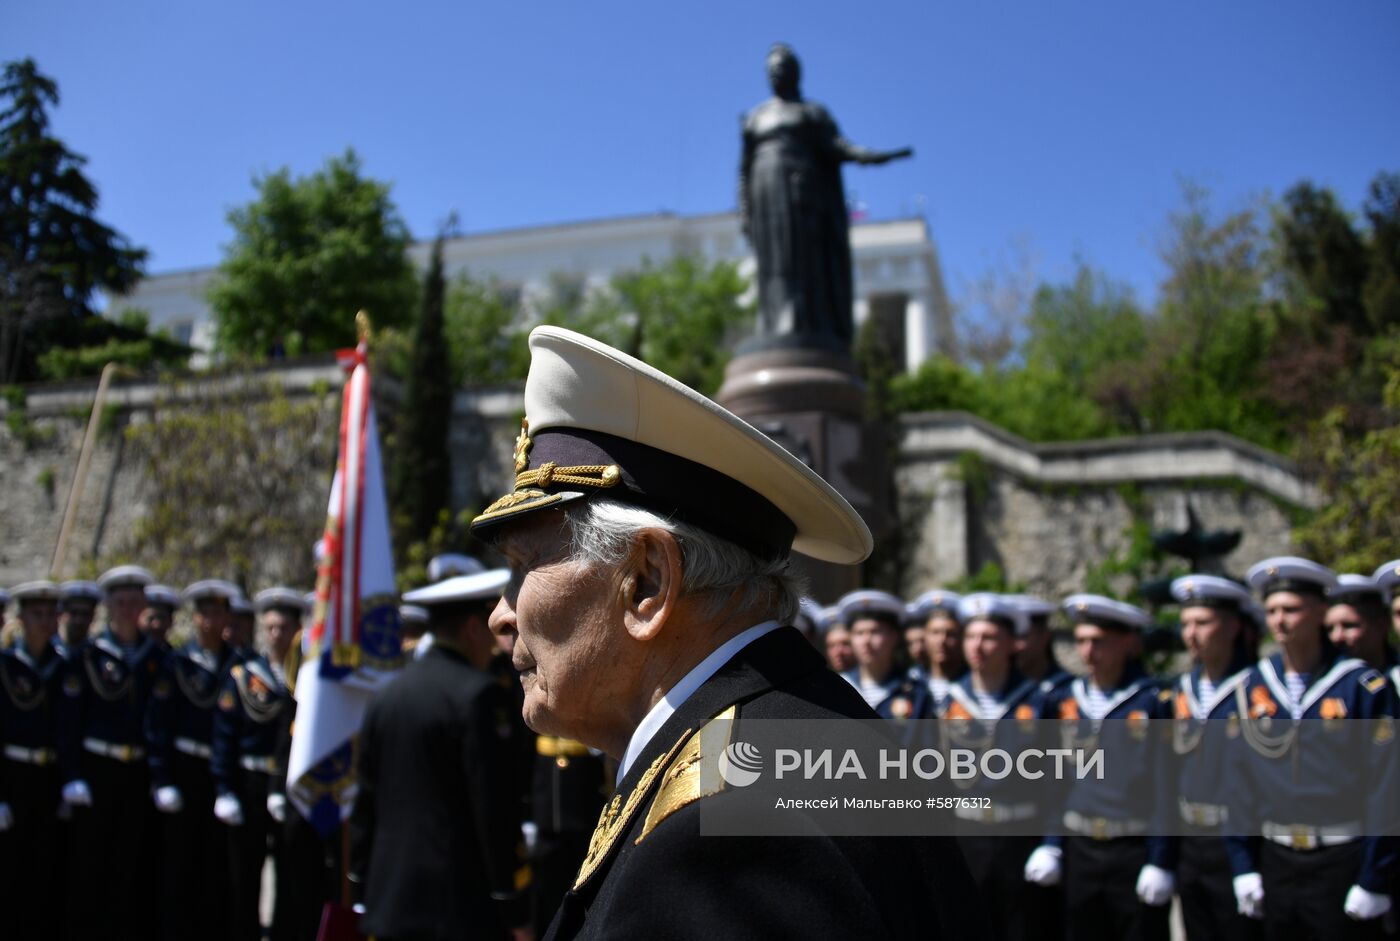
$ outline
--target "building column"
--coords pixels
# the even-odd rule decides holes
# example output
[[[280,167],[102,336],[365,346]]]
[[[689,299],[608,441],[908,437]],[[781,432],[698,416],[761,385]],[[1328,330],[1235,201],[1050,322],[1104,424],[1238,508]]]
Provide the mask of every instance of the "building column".
[[[908,295],[905,311],[906,362],[905,367],[907,371],[914,371],[925,360],[936,352],[936,341],[932,313],[932,306],[926,293],[919,292]]]

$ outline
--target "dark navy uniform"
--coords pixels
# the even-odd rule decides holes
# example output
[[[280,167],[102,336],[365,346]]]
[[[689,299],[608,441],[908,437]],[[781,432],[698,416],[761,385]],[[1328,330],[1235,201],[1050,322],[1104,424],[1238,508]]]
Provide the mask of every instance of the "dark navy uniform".
[[[1138,898],[1134,884],[1144,864],[1170,872],[1175,870],[1175,847],[1165,815],[1172,788],[1163,786],[1167,744],[1152,720],[1170,718],[1172,695],[1157,679],[1146,675],[1138,664],[1129,664],[1116,690],[1107,691],[1107,710],[1099,721],[1092,719],[1088,680],[1079,678],[1052,691],[1044,700],[1042,715],[1060,722],[1062,747],[1105,750],[1105,761],[1115,769],[1102,780],[1091,777],[1073,781],[1066,791],[1058,831],[1046,838],[1046,845],[1064,847],[1066,917],[1071,938],[1165,939],[1169,933],[1167,905],[1149,906]]]
[[[959,842],[978,889],[980,901],[989,921],[993,939],[1061,938],[1058,891],[1031,884],[1024,879],[1025,860],[1040,842],[1034,828],[1045,816],[1041,789],[1013,774],[999,780],[980,778],[956,783],[967,788],[966,795],[990,799],[990,806],[955,809],[959,822]],[[990,705],[977,698],[970,674],[952,684],[940,727],[944,749],[1003,749],[1012,755],[1046,744],[1040,741],[1041,685],[1012,671]]]
[[[1263,879],[1265,931],[1270,938],[1379,937],[1381,918],[1359,923],[1346,916],[1343,905],[1351,885],[1379,894],[1387,893],[1396,867],[1395,842],[1397,778],[1393,694],[1384,675],[1357,659],[1343,657],[1325,646],[1323,659],[1311,675],[1295,710],[1288,688],[1282,654],[1276,654],[1254,665],[1235,693],[1241,731],[1240,743],[1230,750],[1229,853],[1234,874],[1258,873]]]
[[[1232,874],[1223,839],[1228,813],[1226,798],[1229,750],[1235,747],[1241,734],[1236,691],[1247,680],[1248,666],[1237,668],[1206,694],[1202,687],[1202,670],[1199,666],[1180,676],[1175,686],[1173,747],[1177,768],[1177,810],[1182,830],[1177,882],[1187,936],[1193,941],[1205,939],[1245,939],[1263,937],[1258,921],[1240,915],[1232,888]]]
[[[82,887],[83,904],[65,906],[70,938],[142,936],[149,921],[149,875],[133,863],[144,859],[153,835],[149,831],[150,780],[146,726],[148,701],[160,667],[158,645],[146,638],[124,647],[106,630],[74,652],[64,666],[59,713],[59,765],[65,782],[86,782],[92,806],[74,808],[69,885]]]
[[[532,768],[532,812],[537,834],[532,860],[534,873],[533,923],[538,936],[547,928],[582,863],[593,827],[610,793],[605,757],[577,741],[542,735],[534,738],[535,756]],[[521,715],[518,706],[513,714]]]
[[[362,726],[358,754],[358,790],[350,822],[352,874],[365,887],[361,932],[381,938],[449,939],[498,937],[508,928],[528,923],[528,866],[522,866],[521,823],[513,741],[513,702],[487,672],[473,667],[460,652],[439,638],[424,656],[410,664],[370,705]]]
[[[227,834],[229,851],[229,939],[257,939],[261,933],[259,906],[262,871],[272,824],[267,807],[269,794],[285,770],[279,763],[278,748],[282,719],[291,709],[291,696],[266,659],[258,654],[233,665],[224,681],[214,718],[210,768],[218,796],[235,796],[241,808],[244,821]]]
[[[215,791],[210,765],[215,704],[235,657],[227,646],[214,653],[192,642],[167,654],[153,687],[149,726],[151,781],[154,789],[173,787],[178,790],[183,804],[180,810],[162,815],[161,905],[161,934],[170,941],[206,935],[212,926],[223,926],[226,922],[228,833],[213,814]]]
[[[546,938],[768,939],[776,937],[866,939],[983,937],[973,884],[952,838],[794,836],[781,838],[732,836],[710,839],[700,835],[701,808],[708,802],[726,800],[727,791],[699,792],[700,763],[684,757],[686,743],[698,744],[697,732],[721,714],[744,719],[870,719],[873,713],[848,683],[829,672],[824,660],[794,628],[779,628],[747,645],[683,702],[640,751],[599,820],[584,863]]]
[[[901,673],[896,669],[881,686],[883,695],[872,707],[878,716],[892,723],[901,730],[897,739],[904,745],[912,744],[920,729],[919,720],[928,720],[936,717],[936,705],[926,680],[919,675],[907,672]],[[860,681],[858,667],[841,674],[842,678],[860,691]]]
[[[56,813],[60,803],[61,783],[57,755],[57,708],[64,660],[49,645],[38,659],[31,656],[21,641],[18,647],[0,654],[0,801],[9,806],[13,820],[8,830],[0,833],[0,882],[6,897],[18,902],[5,907],[5,935],[24,941],[51,936],[56,928],[52,921],[61,904],[60,829]]]

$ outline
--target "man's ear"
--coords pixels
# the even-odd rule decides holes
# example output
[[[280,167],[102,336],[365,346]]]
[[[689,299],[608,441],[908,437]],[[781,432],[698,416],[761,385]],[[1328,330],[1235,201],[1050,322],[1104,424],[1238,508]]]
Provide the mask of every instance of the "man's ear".
[[[625,628],[635,640],[645,641],[655,638],[673,614],[679,601],[683,570],[682,552],[675,536],[659,527],[640,530],[634,539],[631,553],[624,564],[625,570],[621,586]]]

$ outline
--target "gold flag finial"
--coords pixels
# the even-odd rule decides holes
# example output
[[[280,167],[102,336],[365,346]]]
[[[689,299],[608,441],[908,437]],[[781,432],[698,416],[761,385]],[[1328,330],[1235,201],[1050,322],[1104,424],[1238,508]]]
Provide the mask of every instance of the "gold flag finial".
[[[355,318],[358,340],[367,344],[371,333],[371,324],[368,312],[362,309],[357,313]]]

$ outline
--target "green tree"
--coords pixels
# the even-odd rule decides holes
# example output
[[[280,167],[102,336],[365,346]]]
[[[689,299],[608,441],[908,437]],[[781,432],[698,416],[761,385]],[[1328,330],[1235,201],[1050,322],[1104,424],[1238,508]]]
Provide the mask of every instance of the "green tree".
[[[281,350],[293,355],[330,350],[355,343],[354,313],[368,308],[378,329],[409,324],[415,311],[416,277],[407,255],[410,236],[391,199],[389,185],[366,178],[352,149],[309,176],[293,179],[287,168],[254,180],[258,196],[248,205],[231,210],[227,218],[235,234],[208,295],[215,317],[218,348],[230,354],[260,357]]]
[[[452,281],[447,292],[444,330],[457,384],[494,384],[523,379],[528,369],[529,358],[519,301],[513,301],[497,283],[474,280],[464,271]]]
[[[27,381],[39,376],[38,357],[44,350],[82,344],[94,332],[88,323],[98,319],[90,303],[98,288],[119,294],[128,291],[142,275],[146,252],[94,216],[99,202],[97,190],[81,171],[86,161],[50,133],[48,109],[59,104],[58,85],[29,59],[6,64],[0,86],[0,236],[0,383]]]
[[[452,410],[453,382],[443,328],[446,283],[443,268],[444,231],[435,239],[424,280],[423,295],[414,338],[402,412],[394,450],[392,487],[394,515],[403,521],[394,541],[399,546],[428,539],[441,511],[450,504],[451,471],[447,442]]]
[[[1315,474],[1321,494],[1320,510],[1295,534],[1310,557],[1327,560],[1329,565],[1341,571],[1370,572],[1378,563],[1395,557],[1400,540],[1400,340],[1393,338],[1384,341],[1377,353],[1384,362],[1383,420],[1360,434],[1353,430],[1357,424],[1345,414],[1347,406],[1337,406],[1313,426],[1303,445],[1304,466]]]
[[[1372,332],[1363,297],[1369,266],[1368,247],[1332,192],[1304,181],[1287,190],[1276,213],[1274,233],[1286,287],[1300,320],[1316,338],[1340,327],[1362,337]]]
[[[152,407],[149,421],[130,425],[125,432],[135,460],[144,468],[148,496],[129,540],[112,559],[140,559],[162,579],[177,584],[208,577],[227,577],[246,588],[281,582],[309,587],[314,575],[311,547],[322,533],[337,439],[340,398],[329,390],[291,397],[282,387],[247,374],[233,373],[201,382],[173,381],[166,384]],[[321,488],[312,484],[318,473],[325,473]]]
[[[1363,210],[1370,227],[1370,260],[1367,281],[1363,289],[1364,302],[1371,325],[1379,332],[1400,329],[1400,173],[1380,173],[1371,183]]]
[[[630,336],[623,332],[623,348],[695,390],[711,396],[720,388],[735,340],[753,323],[754,309],[740,300],[748,285],[733,263],[720,261],[710,266],[697,256],[679,255],[657,266],[645,260],[641,270],[619,274],[611,282],[620,316],[615,322],[620,330],[630,322]]]

